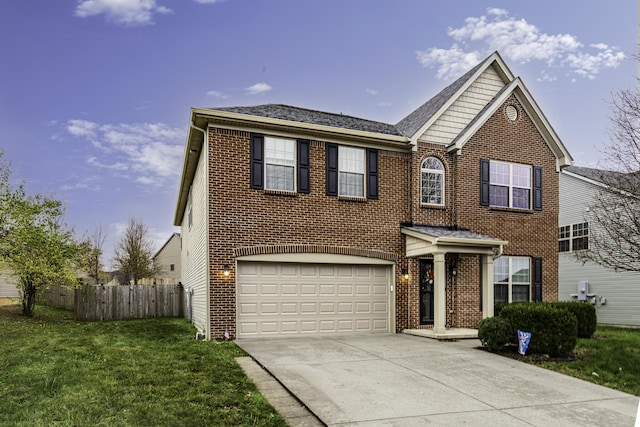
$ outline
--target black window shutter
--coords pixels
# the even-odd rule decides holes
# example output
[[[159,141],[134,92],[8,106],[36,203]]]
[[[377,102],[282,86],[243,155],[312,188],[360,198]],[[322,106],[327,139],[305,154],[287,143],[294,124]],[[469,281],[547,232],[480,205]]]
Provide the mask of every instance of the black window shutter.
[[[338,196],[338,145],[331,143],[326,143],[326,195],[331,196]]]
[[[263,180],[264,174],[263,170],[264,160],[264,136],[260,134],[251,134],[250,155],[251,159],[250,174],[250,187],[254,189],[262,189],[264,185]]]
[[[374,149],[367,149],[367,197],[370,199],[378,199],[378,150]]]
[[[480,206],[489,206],[490,204],[489,190],[490,186],[490,161],[487,159],[480,159]]]
[[[533,209],[538,211],[542,211],[542,168],[534,165],[533,172]]]
[[[299,139],[297,142],[297,192],[306,194],[310,193],[310,141]]]
[[[534,282],[533,297],[534,301],[542,301],[542,258],[536,257],[533,258],[534,266]]]

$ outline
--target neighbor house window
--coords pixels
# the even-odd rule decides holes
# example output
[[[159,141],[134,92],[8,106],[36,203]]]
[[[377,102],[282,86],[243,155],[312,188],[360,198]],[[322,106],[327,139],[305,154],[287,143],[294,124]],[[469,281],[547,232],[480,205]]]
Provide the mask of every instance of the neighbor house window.
[[[559,227],[559,252],[570,252],[587,249],[589,248],[589,229],[588,222],[581,223],[564,226]]]
[[[265,189],[271,190],[290,191],[295,191],[295,141],[293,140],[270,137],[264,137],[265,149]]]
[[[175,266],[174,264],[170,264],[170,271],[174,271],[175,270]]]
[[[531,203],[531,180],[532,170],[531,166],[494,161],[490,161],[490,184],[489,191],[490,205],[494,206],[526,209],[530,209]]]
[[[531,258],[527,257],[502,256],[494,260],[494,303],[505,303],[525,301],[530,301],[531,275]]]
[[[422,162],[421,169],[421,203],[423,204],[444,205],[444,168],[442,162],[438,159],[434,157],[428,157]]]
[[[365,190],[365,150],[358,148],[339,146],[338,154],[339,190],[339,196],[358,197],[365,197],[364,188]]]

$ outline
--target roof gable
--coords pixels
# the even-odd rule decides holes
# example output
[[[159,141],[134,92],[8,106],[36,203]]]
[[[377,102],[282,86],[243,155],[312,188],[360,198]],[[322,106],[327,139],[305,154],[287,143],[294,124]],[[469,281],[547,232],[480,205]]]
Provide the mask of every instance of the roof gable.
[[[518,77],[503,88],[458,135],[447,147],[448,151],[452,151],[461,150],[463,147],[476,132],[504,103],[513,93],[516,97],[531,119],[556,158],[556,166],[557,170],[572,164],[573,159],[560,139],[519,77]]]
[[[513,75],[498,53],[495,52],[440,92],[428,101],[399,122],[395,125],[399,130],[414,143],[453,103],[463,95],[472,84],[478,80],[489,67],[495,67],[497,73],[505,84],[513,79]]]

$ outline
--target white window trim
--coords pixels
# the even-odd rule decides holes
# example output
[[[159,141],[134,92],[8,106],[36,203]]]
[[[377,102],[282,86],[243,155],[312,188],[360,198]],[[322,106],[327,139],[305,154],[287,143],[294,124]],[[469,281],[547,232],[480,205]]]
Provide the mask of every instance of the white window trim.
[[[293,193],[297,192],[297,146],[296,141],[288,138],[284,138],[269,136],[264,136],[264,168],[263,174],[264,190],[270,192]],[[271,188],[268,187],[267,182],[267,166],[270,165],[282,166],[293,168],[293,190],[286,190]],[[267,152],[267,141],[273,141],[278,140],[287,141],[293,143],[293,165],[282,162],[267,161],[266,150]]]
[[[367,172],[367,154],[364,148],[338,145],[338,198],[345,198],[366,199],[366,188],[367,184],[366,180]],[[340,177],[340,173],[346,173],[353,174],[362,175],[362,180],[363,184],[362,189],[362,194],[355,196],[346,194],[342,194],[342,189]],[[341,150],[357,150],[362,152],[363,156],[363,166],[362,171],[357,171],[340,168]]]
[[[421,205],[426,206],[445,206],[445,174],[444,165],[442,161],[436,157],[430,156],[421,161],[420,186],[420,201]],[[422,201],[424,196],[423,177],[424,173],[438,174],[442,175],[441,186],[442,184],[441,193],[441,203],[426,203]],[[422,165],[430,158],[432,158],[438,161],[442,167],[442,170],[430,169],[426,168]]]
[[[503,255],[509,260],[508,265],[508,282],[494,282],[494,286],[497,285],[507,285],[508,289],[508,304],[513,302],[512,294],[513,295],[512,289],[513,285],[529,285],[528,301],[531,302],[533,297],[531,296],[532,290],[532,258],[524,256],[511,256]],[[521,282],[512,282],[513,267],[512,267],[514,259],[528,259],[529,263],[529,283]]]
[[[580,222],[568,224],[558,227],[558,241],[569,241],[569,251],[563,251],[558,253],[562,254],[567,253],[572,253],[578,251],[587,250],[585,249],[574,249],[573,243],[574,239],[586,237],[587,239],[587,245],[589,244],[590,236],[590,231],[589,222],[585,221]],[[586,224],[587,231],[586,235],[576,236],[574,233],[574,226],[581,225]],[[564,227],[569,227],[569,236],[564,238],[560,238],[560,229]]]
[[[530,165],[493,160],[489,160],[490,163],[489,168],[491,169],[491,163],[507,165],[509,166],[509,184],[492,183],[491,178],[491,174],[490,172],[489,185],[490,186],[508,187],[508,194],[509,206],[495,205],[490,205],[496,207],[506,207],[516,209],[520,209],[531,210],[533,205],[533,169]],[[513,166],[525,167],[529,169],[529,187],[524,187],[513,184]],[[529,189],[529,196],[528,207],[526,208],[517,207],[513,206],[514,199],[513,196],[513,188],[522,189]]]

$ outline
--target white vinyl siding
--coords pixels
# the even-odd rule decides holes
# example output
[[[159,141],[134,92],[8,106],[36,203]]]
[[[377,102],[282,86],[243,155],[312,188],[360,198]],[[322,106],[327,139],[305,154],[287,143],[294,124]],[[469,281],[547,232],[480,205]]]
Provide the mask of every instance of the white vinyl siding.
[[[589,282],[589,294],[596,294],[597,306],[597,323],[640,326],[640,285],[640,273],[630,272],[616,272],[591,262],[583,263],[577,259],[574,253],[559,253],[559,282],[558,299],[565,301],[576,300],[570,295],[577,294],[578,281],[585,280]],[[586,209],[599,187],[596,185],[568,175],[563,172],[559,177],[560,186],[559,225],[565,225],[583,223],[585,218]],[[600,296],[606,298],[606,304],[601,305],[599,301]],[[596,225],[589,223],[591,228]]]
[[[208,335],[208,288],[207,284],[208,252],[207,245],[208,231],[207,227],[208,221],[208,211],[207,207],[208,201],[208,189],[206,153],[208,149],[205,139],[191,188],[192,216],[192,226],[188,226],[189,217],[188,212],[184,217],[182,223],[182,249],[181,253],[182,265],[182,282],[186,291],[189,287],[192,291],[192,321],[198,330]]]
[[[10,274],[8,270],[3,270],[0,266],[0,298],[19,298],[20,293],[16,285],[16,279]]]
[[[468,125],[505,85],[492,66],[490,67],[475,81],[469,87],[436,121],[418,140],[446,145],[452,142],[455,137]]]

